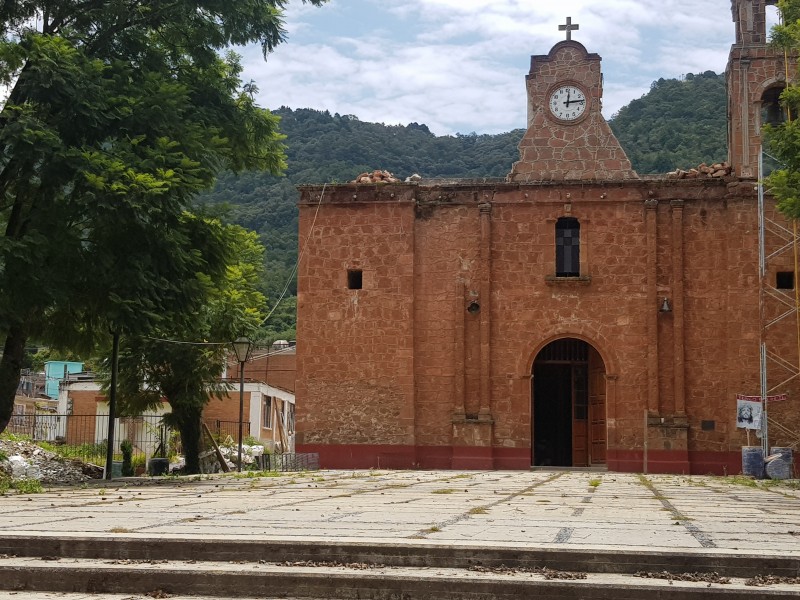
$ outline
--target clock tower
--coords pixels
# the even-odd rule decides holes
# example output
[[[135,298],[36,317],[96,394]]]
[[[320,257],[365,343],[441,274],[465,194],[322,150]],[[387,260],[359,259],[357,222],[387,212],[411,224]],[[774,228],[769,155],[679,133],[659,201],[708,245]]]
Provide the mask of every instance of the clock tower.
[[[728,130],[729,163],[733,166],[736,176],[748,178],[758,178],[759,150],[762,142],[761,129],[766,123],[782,121],[783,115],[778,98],[786,85],[786,67],[783,50],[769,46],[766,24],[766,7],[778,4],[776,0],[732,0],[732,15],[736,31],[735,43],[731,48],[726,73],[728,96]]]
[[[582,44],[571,39],[571,31],[578,28],[568,19],[567,24],[559,27],[567,32],[567,39],[556,44],[547,55],[532,57],[530,71],[526,78],[528,105],[528,130],[519,144],[520,160],[514,164],[508,179],[513,182],[638,179],[628,159],[601,113],[602,88],[601,57],[596,54],[590,54]]]

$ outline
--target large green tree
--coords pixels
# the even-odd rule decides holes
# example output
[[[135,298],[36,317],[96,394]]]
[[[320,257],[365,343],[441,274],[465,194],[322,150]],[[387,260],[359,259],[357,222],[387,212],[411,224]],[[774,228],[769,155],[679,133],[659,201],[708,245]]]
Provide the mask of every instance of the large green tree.
[[[202,410],[208,401],[225,393],[228,387],[219,381],[229,349],[229,344],[203,343],[204,340],[232,340],[243,334],[252,335],[262,322],[265,299],[258,289],[263,263],[264,248],[258,243],[257,235],[236,225],[223,226],[217,221],[207,221],[210,228],[216,229],[227,242],[230,252],[225,272],[212,274],[198,272],[196,278],[203,297],[202,309],[194,313],[169,314],[148,336],[126,336],[122,341],[120,352],[120,407],[124,413],[137,415],[148,409],[159,407],[164,399],[169,402],[172,411],[165,418],[169,424],[179,430],[188,473],[200,473],[199,458]]]
[[[218,53],[230,45],[260,43],[265,54],[283,40],[283,0],[189,1],[6,0],[0,4],[0,81],[11,89],[0,113],[0,334],[5,338],[0,368],[0,432],[10,419],[26,341],[33,338],[69,347],[90,347],[107,331],[138,333],[158,326],[167,312],[196,312],[203,295],[195,272],[220,273],[226,268],[225,247],[205,222],[183,219],[195,193],[210,186],[221,169],[278,170],[283,167],[282,145],[273,116],[253,104],[253,87],[241,85],[238,57]],[[307,0],[317,6],[326,0]]]

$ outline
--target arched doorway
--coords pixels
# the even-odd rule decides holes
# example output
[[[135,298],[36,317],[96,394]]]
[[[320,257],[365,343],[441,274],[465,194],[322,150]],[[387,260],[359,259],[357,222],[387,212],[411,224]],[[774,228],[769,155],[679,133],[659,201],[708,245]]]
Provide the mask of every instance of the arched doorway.
[[[587,342],[571,337],[551,342],[540,351],[532,366],[532,464],[538,466],[593,466],[606,464],[606,403],[605,366],[599,353]]]

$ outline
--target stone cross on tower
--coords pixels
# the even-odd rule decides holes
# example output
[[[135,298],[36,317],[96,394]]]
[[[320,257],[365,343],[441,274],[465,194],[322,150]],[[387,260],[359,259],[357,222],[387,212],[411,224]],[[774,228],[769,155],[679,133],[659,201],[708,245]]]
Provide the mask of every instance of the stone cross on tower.
[[[559,31],[566,31],[566,39],[571,41],[571,34],[573,30],[579,30],[579,24],[572,24],[572,20],[571,17],[567,17],[566,21],[567,21],[565,25],[559,25]]]

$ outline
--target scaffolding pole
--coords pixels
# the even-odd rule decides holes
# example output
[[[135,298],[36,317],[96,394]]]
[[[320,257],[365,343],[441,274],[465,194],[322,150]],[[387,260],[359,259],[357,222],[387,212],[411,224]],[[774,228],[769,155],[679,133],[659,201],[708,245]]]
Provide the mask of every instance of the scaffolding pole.
[[[759,350],[760,372],[760,394],[762,405],[762,419],[758,433],[765,456],[769,454],[770,443],[769,432],[769,394],[780,394],[786,385],[800,377],[800,260],[798,256],[798,229],[796,220],[792,220],[791,224],[771,218],[766,209],[763,166],[765,154],[761,146],[758,159],[759,179],[757,184],[758,198],[759,263],[759,300],[760,322]],[[796,323],[796,341],[797,357],[783,356],[780,341],[770,349],[769,332],[781,323],[785,326],[785,320],[794,316]],[[786,259],[788,252],[792,253],[793,293],[772,285],[769,280],[770,262],[782,256]],[[788,266],[788,259],[777,264]],[[772,245],[767,244],[771,239]]]
[[[761,433],[761,443],[764,456],[768,456],[769,450],[768,414],[767,397],[768,390],[767,377],[767,357],[766,344],[767,330],[765,301],[767,281],[766,256],[766,220],[763,178],[763,147],[759,147],[758,182],[758,218],[759,240],[759,301],[760,323],[759,353],[760,361],[760,394],[762,402]]]

